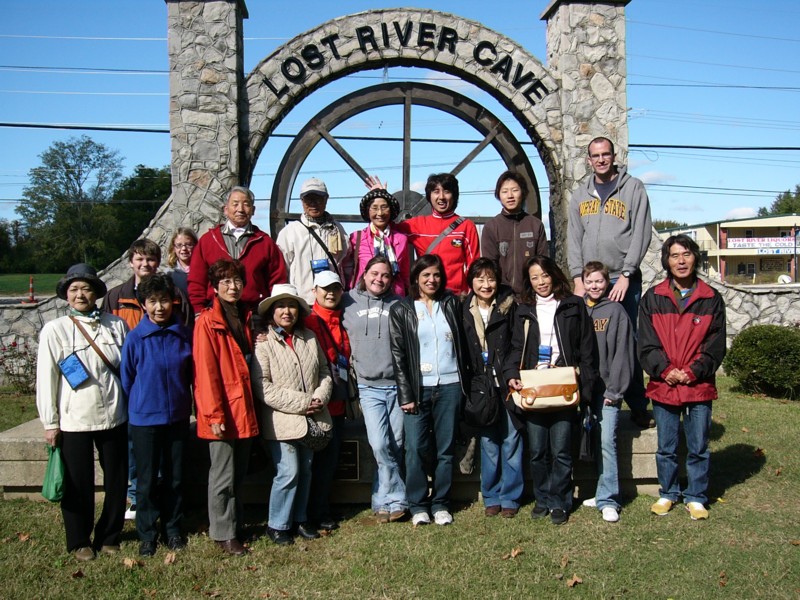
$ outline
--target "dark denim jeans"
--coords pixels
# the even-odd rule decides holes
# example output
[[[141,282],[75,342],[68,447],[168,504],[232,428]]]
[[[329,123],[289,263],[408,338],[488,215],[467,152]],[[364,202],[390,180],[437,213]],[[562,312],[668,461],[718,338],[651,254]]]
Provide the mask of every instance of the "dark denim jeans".
[[[424,387],[417,414],[404,414],[404,424],[406,455],[406,492],[410,511],[412,515],[429,510],[434,513],[440,510],[449,510],[449,498],[452,481],[455,432],[457,417],[460,411],[462,391],[459,382],[435,387]],[[425,466],[432,440],[435,445],[436,461],[433,476],[433,493],[431,498],[428,497],[428,481]]]
[[[571,448],[572,426],[575,416],[574,408],[550,413],[541,413],[531,412],[526,415],[526,424],[529,444],[532,473],[533,489],[537,505],[551,510],[560,508],[569,513],[571,509],[573,493]]]
[[[659,495],[676,503],[682,494],[685,503],[691,502],[708,503],[707,492],[709,477],[710,460],[709,437],[711,421],[711,401],[705,402],[689,403],[682,407],[668,405],[653,401],[653,413],[657,424],[658,446],[656,457],[657,473],[660,487]],[[683,427],[687,448],[686,468],[688,481],[686,489],[681,492],[678,481],[678,463],[677,456],[681,415],[683,415]]]

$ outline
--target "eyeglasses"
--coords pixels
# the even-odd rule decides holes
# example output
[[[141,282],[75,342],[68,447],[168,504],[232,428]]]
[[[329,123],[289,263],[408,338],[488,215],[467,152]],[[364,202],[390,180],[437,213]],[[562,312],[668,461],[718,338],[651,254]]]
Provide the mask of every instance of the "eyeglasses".
[[[238,278],[233,279],[223,279],[219,281],[219,285],[223,286],[227,288],[234,287],[243,287],[244,283],[242,279]]]
[[[175,243],[174,246],[177,249],[190,249],[194,248],[195,244],[193,243]]]
[[[601,159],[609,159],[614,155],[610,152],[604,152],[606,153],[595,154],[591,154],[589,155],[591,160],[596,161]]]

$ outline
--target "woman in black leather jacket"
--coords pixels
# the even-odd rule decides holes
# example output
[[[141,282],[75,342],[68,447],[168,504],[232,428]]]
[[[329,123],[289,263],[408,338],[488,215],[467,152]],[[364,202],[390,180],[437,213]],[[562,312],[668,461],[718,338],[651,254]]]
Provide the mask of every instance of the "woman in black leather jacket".
[[[592,322],[587,313],[583,299],[572,294],[569,281],[554,261],[546,256],[534,256],[526,263],[525,272],[527,276],[521,303],[517,310],[510,351],[504,366],[504,376],[510,387],[518,390],[522,388],[519,369],[531,369],[544,362],[560,366],[578,367],[581,402],[589,402],[598,370],[598,352]],[[531,515],[533,519],[543,518],[549,514],[554,525],[565,523],[572,507],[573,486],[572,479],[571,430],[576,413],[575,407],[552,412],[523,412],[527,430],[531,459],[534,492],[536,503]],[[526,322],[528,328],[526,341],[525,330]]]
[[[430,524],[430,510],[437,525],[449,525],[453,520],[449,510],[449,500],[452,477],[455,433],[463,395],[467,364],[463,357],[465,348],[459,300],[446,289],[446,278],[441,259],[434,255],[422,255],[412,267],[409,296],[392,306],[390,313],[391,350],[398,391],[398,401],[404,413],[406,491],[413,525]],[[428,485],[425,463],[432,440],[435,444],[436,456],[432,497],[428,498]]]

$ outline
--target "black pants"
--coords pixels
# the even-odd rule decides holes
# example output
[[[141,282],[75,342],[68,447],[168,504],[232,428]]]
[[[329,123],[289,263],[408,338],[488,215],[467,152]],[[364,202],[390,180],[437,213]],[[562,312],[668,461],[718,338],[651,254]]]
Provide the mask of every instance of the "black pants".
[[[332,416],[333,436],[328,445],[323,449],[314,453],[312,465],[312,475],[308,509],[308,518],[317,525],[321,521],[331,519],[330,502],[330,494],[339,460],[342,438],[342,429],[344,425],[345,416]]]
[[[164,539],[181,535],[180,524],[183,515],[182,478],[183,453],[185,441],[189,430],[189,419],[170,424],[153,426],[130,426],[130,432],[136,464],[137,481],[136,498],[136,523],[137,535],[141,541],[154,541],[158,538],[157,522],[160,517]],[[159,486],[159,469],[161,474],[161,485]]]
[[[61,443],[62,456],[65,469],[64,494],[61,505],[66,534],[67,550],[72,551],[82,547],[93,546],[97,549],[104,545],[118,545],[123,527],[126,502],[127,480],[127,423],[109,430],[82,432],[62,432]],[[103,472],[103,482],[104,498],[102,511],[96,525],[94,521],[95,478],[94,467],[94,447],[98,452],[100,466]],[[90,542],[94,528],[94,543]]]

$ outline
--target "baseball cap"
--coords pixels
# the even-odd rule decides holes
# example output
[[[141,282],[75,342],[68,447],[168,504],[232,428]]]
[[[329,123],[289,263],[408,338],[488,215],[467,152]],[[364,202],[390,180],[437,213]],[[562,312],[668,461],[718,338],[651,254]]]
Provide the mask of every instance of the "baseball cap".
[[[341,280],[338,274],[332,271],[326,270],[327,271],[322,271],[316,274],[314,278],[314,287],[321,287],[325,288],[331,285],[336,284],[342,285]]]
[[[306,194],[316,194],[321,195],[327,198],[329,196],[326,184],[321,179],[315,178],[311,178],[303,182],[300,191],[300,196],[301,200]]]

